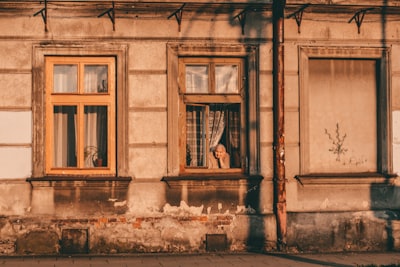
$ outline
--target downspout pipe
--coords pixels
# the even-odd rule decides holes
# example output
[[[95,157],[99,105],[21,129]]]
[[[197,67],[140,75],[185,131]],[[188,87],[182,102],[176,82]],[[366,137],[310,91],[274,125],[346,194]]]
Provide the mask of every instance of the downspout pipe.
[[[274,153],[274,175],[273,179],[274,185],[274,210],[276,218],[277,228],[277,246],[278,250],[282,251],[286,250],[287,238],[287,225],[286,196],[285,159],[285,149],[284,114],[284,11],[286,3],[286,0],[273,0],[273,84],[273,105],[274,141],[273,145]]]

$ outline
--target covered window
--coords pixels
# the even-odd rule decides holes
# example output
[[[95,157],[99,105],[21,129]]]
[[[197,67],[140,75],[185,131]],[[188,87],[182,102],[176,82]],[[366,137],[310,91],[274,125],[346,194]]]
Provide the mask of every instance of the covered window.
[[[378,49],[332,49],[330,58],[324,52],[324,57],[319,57],[320,53],[317,48],[312,49],[304,48],[302,54],[310,57],[303,57],[302,72],[304,76],[301,97],[301,164],[303,174],[322,173],[388,173],[390,168],[388,158],[388,133],[387,129],[388,121],[387,109],[388,103],[385,53]]]
[[[184,172],[241,172],[245,164],[246,154],[245,136],[246,132],[245,111],[245,101],[244,66],[244,60],[240,58],[202,58],[184,57],[179,59],[179,74],[181,78],[180,99],[180,123],[179,127],[181,131],[180,140],[180,169]],[[222,152],[222,157],[217,153]]]
[[[46,174],[101,174],[114,175],[116,163],[115,124],[115,59],[111,57],[46,57],[46,149]]]

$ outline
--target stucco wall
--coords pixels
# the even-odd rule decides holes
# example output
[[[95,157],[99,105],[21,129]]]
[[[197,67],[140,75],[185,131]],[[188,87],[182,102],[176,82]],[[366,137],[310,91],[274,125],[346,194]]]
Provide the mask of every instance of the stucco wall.
[[[0,227],[4,254],[28,253],[31,248],[20,245],[38,237],[29,232],[39,232],[40,238],[53,240],[53,232],[61,239],[63,228],[89,229],[90,251],[97,253],[141,251],[194,251],[204,249],[204,236],[208,233],[224,233],[228,235],[229,248],[233,250],[246,250],[248,240],[261,240],[272,250],[276,241],[276,226],[273,214],[273,151],[272,30],[270,13],[261,14],[255,12],[248,16],[243,36],[239,22],[226,14],[213,18],[194,15],[183,19],[179,33],[176,20],[163,18],[143,19],[116,18],[115,31],[110,20],[105,16],[101,18],[66,18],[49,15],[47,33],[40,16],[0,17],[0,123],[3,127],[0,133]],[[228,188],[211,203],[194,201],[195,205],[180,201],[188,191],[172,190],[160,179],[167,174],[168,111],[167,100],[167,46],[168,42],[240,44],[256,44],[259,48],[259,103],[260,173],[264,179],[257,189],[259,213],[255,216],[251,207],[244,206],[243,197],[239,184],[234,186],[232,196]],[[127,107],[128,127],[128,175],[134,179],[116,195],[112,185],[103,184],[94,189],[89,185],[78,182],[56,188],[50,183],[32,185],[25,180],[32,175],[32,123],[32,80],[32,61],[35,46],[83,47],[110,43],[127,45],[126,71],[128,94]],[[399,23],[387,21],[385,25],[385,44],[382,43],[382,23],[376,15],[362,24],[360,35],[354,23],[349,23],[346,15],[320,15],[304,14],[300,34],[295,19],[285,19],[285,147],[289,246],[299,250],[314,250],[310,244],[324,236],[342,236],[342,225],[355,226],[360,224],[358,212],[374,209],[398,209],[399,197],[397,177],[391,185],[372,178],[360,181],[355,178],[336,180],[325,179],[301,183],[293,177],[300,173],[300,160],[299,46],[379,47],[386,45],[390,47],[390,121],[389,130],[393,143],[390,147],[392,158],[391,170],[394,174],[400,170],[400,133],[399,129],[400,115],[400,64]],[[383,213],[367,213],[362,216],[363,226],[370,235],[373,249],[383,249],[388,236],[386,229],[390,221]],[[349,240],[360,235],[360,231],[349,231],[346,237],[334,246],[326,246],[325,250],[337,251],[346,248]],[[33,251],[37,253],[60,253],[58,244],[55,240],[52,249]],[[367,241],[347,249],[363,250]],[[210,191],[216,192],[227,184],[217,183]],[[319,236],[314,230],[322,225]],[[332,218],[338,218],[336,225],[332,225]],[[88,194],[84,200],[81,193]],[[142,240],[134,244],[131,240]]]

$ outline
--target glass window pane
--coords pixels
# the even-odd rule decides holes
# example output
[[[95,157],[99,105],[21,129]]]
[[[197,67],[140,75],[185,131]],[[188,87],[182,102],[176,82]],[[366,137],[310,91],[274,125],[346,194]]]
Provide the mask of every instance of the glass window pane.
[[[106,65],[85,65],[84,70],[84,92],[87,93],[104,93],[108,92],[108,66]]]
[[[208,87],[209,81],[209,75],[208,66],[206,65],[186,65],[186,93],[208,93],[209,91]]]
[[[76,148],[76,142],[77,138],[76,127],[76,120],[77,110],[76,106],[54,106],[53,111],[54,134],[53,155],[53,167],[77,167]]]
[[[212,168],[238,168],[241,166],[240,147],[240,104],[210,104],[209,111],[209,118],[208,118],[210,142],[209,167]],[[226,159],[221,163],[215,151],[222,144],[226,153]]]
[[[53,92],[56,93],[72,93],[77,92],[77,65],[56,64],[54,65],[53,82]]]
[[[205,114],[205,106],[194,106],[186,105],[186,132],[187,136],[186,145],[186,166],[195,167],[206,167],[206,133],[205,129],[206,125]]]
[[[108,166],[108,142],[107,138],[108,130],[108,121],[107,106],[85,106],[84,111],[84,167],[88,168],[95,167],[103,167]]]
[[[216,85],[216,93],[221,93],[219,94],[228,93],[239,93],[238,86],[238,66],[236,65],[219,65],[215,67]]]

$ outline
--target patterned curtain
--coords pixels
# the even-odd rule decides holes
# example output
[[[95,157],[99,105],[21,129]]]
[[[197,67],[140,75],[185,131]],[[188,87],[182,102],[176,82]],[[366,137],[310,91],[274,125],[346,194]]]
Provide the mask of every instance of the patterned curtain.
[[[205,166],[205,158],[204,139],[205,135],[204,130],[204,106],[189,106],[188,104],[186,111],[186,132],[187,136],[186,151],[186,166],[190,166],[195,167]]]
[[[231,158],[231,166],[234,167],[240,167],[240,113],[240,109],[239,105],[232,105],[232,109],[228,109],[227,116],[227,123],[228,135],[227,150],[229,154],[230,152]]]

